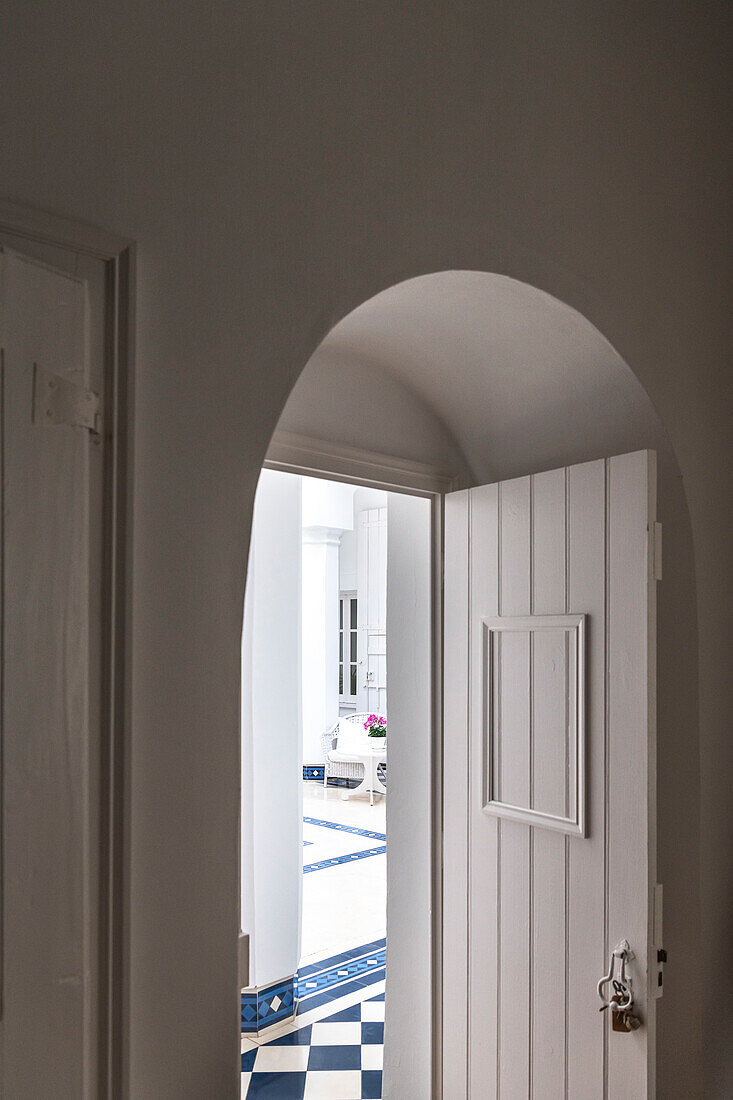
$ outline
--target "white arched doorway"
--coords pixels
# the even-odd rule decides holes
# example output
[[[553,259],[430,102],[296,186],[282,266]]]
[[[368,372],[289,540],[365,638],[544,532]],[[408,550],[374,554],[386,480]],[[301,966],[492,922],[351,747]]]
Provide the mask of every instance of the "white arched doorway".
[[[694,699],[696,672],[690,649],[694,611],[688,519],[672,450],[651,404],[628,366],[594,327],[573,310],[540,291],[502,276],[475,272],[444,272],[408,280],[370,299],[336,325],[309,360],[288,401],[268,453],[268,465],[402,484],[433,478],[432,490],[440,496],[446,485],[470,486],[516,478],[642,449],[654,449],[659,455],[659,493],[668,551],[665,584],[669,599],[661,594],[660,701],[666,718],[664,747],[694,747],[694,720],[689,721],[690,701]],[[433,1003],[403,1008],[409,973],[420,965],[420,945],[395,945],[404,965],[395,966],[395,995],[388,999],[386,1086],[386,1095],[404,1095],[408,1049],[433,1044],[420,1095],[440,1086],[442,1052],[434,1040],[440,1021],[440,986],[449,987],[454,976],[439,972],[440,947],[433,959]],[[666,947],[681,949],[696,924],[696,900],[686,892],[671,854],[685,839],[685,828],[676,822],[672,807],[682,799],[698,815],[696,757],[692,752],[685,778],[661,764],[659,873],[667,892]],[[678,979],[695,992],[694,961],[688,952]],[[392,853],[404,842],[406,858],[416,837],[393,835]],[[436,801],[444,794],[440,758],[436,757]],[[665,1047],[665,1016],[661,1020],[659,1050]],[[675,1005],[665,1005],[667,1021],[674,1019]],[[420,1071],[411,1063],[409,1080]],[[404,904],[396,890],[393,905]],[[438,865],[434,849],[426,857]],[[390,1033],[395,1057],[389,1056]],[[415,1044],[420,1030],[425,1042]]]

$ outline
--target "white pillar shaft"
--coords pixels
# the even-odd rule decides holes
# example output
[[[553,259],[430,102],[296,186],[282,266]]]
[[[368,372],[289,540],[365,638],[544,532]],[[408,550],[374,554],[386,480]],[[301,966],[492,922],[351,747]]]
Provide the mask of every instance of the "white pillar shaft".
[[[304,764],[315,764],[323,761],[321,741],[322,733],[339,717],[338,660],[339,545],[341,530],[325,527],[310,527],[303,530],[302,563],[302,617],[303,643],[302,647],[303,755]]]

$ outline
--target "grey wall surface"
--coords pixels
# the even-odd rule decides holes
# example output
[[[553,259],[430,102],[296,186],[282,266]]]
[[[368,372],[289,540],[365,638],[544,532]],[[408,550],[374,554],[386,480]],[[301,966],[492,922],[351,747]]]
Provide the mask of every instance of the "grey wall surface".
[[[697,575],[701,825],[698,839],[703,947],[705,1096],[722,1097],[733,1091],[730,996],[720,976],[731,971],[730,917],[733,745],[729,734],[731,409],[728,176],[730,7],[722,2],[632,6],[619,2],[429,5],[410,0],[354,5],[317,0],[309,5],[206,2],[8,1],[3,16],[0,100],[4,107],[0,188],[6,196],[106,227],[138,241],[137,374],[135,429],[132,883],[129,1089],[135,1098],[234,1097],[237,1044],[236,991],[239,649],[248,535],[254,488],[268,441],[299,371],[332,324],[378,292],[411,276],[452,268],[497,272],[540,288],[587,317],[625,359],[648,393],[674,446],[689,505]],[[673,761],[683,775],[694,749]],[[666,1097],[682,1096],[671,1076]]]

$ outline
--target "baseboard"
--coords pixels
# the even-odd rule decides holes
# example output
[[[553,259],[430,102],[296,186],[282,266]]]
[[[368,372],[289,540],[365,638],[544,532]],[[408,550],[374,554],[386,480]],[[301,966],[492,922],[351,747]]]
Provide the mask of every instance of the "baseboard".
[[[315,764],[309,765],[303,764],[303,780],[315,780],[323,782],[325,765],[323,764]]]
[[[243,1034],[260,1034],[275,1024],[281,1024],[293,1017],[295,1010],[295,984],[296,976],[293,975],[278,982],[261,987],[253,987],[243,990],[241,996],[241,1030]]]

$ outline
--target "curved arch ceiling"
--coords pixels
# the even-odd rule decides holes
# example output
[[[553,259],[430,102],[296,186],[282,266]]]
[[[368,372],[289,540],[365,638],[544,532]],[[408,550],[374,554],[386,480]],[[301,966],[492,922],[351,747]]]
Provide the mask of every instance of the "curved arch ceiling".
[[[373,450],[390,450],[405,457],[463,464],[464,474],[476,481],[487,481],[642,447],[668,448],[665,434],[647,396],[634,374],[594,326],[570,307],[535,288],[501,275],[466,271],[449,271],[418,277],[390,288],[361,305],[335,326],[309,360],[287,404],[280,428],[366,444],[359,431],[366,431]],[[376,427],[374,417],[393,408],[396,392],[401,393],[403,436],[387,440]],[[339,427],[352,419],[352,435],[339,433]],[[408,428],[409,398],[411,394],[414,420]],[[313,410],[319,409],[315,433]],[[351,410],[346,393],[352,388]]]

